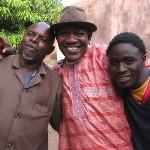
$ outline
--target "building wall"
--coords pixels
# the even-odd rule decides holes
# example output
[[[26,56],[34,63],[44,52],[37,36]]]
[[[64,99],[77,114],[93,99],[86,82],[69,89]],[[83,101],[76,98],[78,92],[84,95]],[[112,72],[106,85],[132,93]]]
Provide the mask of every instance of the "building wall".
[[[150,0],[82,0],[82,1],[75,4],[74,5],[82,7],[86,10],[88,17],[89,20],[97,25],[98,29],[93,35],[91,42],[92,45],[98,43],[104,44],[108,44],[111,39],[118,33],[127,31],[128,32],[133,32],[137,34],[143,39],[146,46],[148,53],[149,58],[150,56],[150,41],[149,43],[150,35]]]

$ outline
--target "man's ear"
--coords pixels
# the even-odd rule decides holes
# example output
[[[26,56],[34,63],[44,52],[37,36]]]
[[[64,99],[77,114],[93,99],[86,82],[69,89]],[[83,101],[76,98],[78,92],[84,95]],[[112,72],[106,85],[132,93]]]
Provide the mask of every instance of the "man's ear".
[[[54,50],[55,48],[56,47],[52,45],[52,47],[51,45],[47,52],[47,55],[51,54]]]
[[[146,55],[145,53],[142,57],[142,63],[145,67]]]
[[[90,43],[90,41],[92,36],[92,32],[88,32],[88,39]]]

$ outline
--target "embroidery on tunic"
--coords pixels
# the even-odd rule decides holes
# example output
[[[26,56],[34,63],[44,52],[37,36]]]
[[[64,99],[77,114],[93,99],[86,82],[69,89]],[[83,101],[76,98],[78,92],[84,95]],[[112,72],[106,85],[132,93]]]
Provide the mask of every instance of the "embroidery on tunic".
[[[78,64],[73,64],[75,65],[70,65],[69,68],[69,79],[71,87],[72,101],[73,108],[72,112],[73,110],[73,115],[78,118],[81,119],[83,116],[85,112],[84,111],[83,104],[81,96],[80,87],[78,75],[78,69],[77,71]]]

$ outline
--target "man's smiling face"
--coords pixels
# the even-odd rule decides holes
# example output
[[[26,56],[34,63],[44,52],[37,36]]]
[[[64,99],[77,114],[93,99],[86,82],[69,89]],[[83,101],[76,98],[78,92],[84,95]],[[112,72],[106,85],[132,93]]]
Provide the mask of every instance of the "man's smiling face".
[[[124,88],[128,88],[135,89],[141,86],[142,80],[144,75],[143,74],[144,63],[145,59],[143,59],[141,51],[136,47],[129,43],[120,43],[113,46],[108,55],[110,66],[110,71],[113,78],[119,87]]]
[[[50,28],[48,24],[41,22],[34,24],[30,26],[27,30],[27,31],[22,40],[20,46],[20,55],[23,61],[25,61],[29,63],[42,62],[46,55],[47,55],[53,51],[52,46],[53,42],[51,41],[50,34]]]
[[[58,29],[56,33],[56,37],[59,47],[61,51],[69,62],[72,62],[80,60],[85,54],[88,48],[88,44],[91,38],[91,33],[89,32],[85,29],[78,27],[63,27],[59,29]]]

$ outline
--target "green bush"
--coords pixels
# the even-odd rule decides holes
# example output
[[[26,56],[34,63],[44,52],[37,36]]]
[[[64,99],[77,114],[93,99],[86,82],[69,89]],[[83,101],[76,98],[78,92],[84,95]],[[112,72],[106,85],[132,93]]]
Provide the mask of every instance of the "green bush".
[[[0,33],[1,37],[2,36],[11,44],[17,54],[19,52],[18,47],[21,40],[25,32],[25,30],[23,31],[21,31],[17,33],[8,32],[4,30],[3,29]]]
[[[61,0],[1,0],[0,7],[0,35],[4,37],[12,45],[16,52],[18,52],[18,44],[22,38],[25,32],[27,27],[34,23],[41,21],[48,22],[46,23],[52,24],[57,23],[59,19],[61,10],[63,9],[63,7],[61,3]]]

